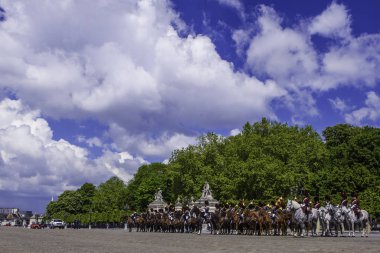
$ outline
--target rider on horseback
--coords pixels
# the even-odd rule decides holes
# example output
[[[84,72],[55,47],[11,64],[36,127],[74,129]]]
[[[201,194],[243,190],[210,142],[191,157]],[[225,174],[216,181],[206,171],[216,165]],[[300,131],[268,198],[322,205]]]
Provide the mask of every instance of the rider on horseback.
[[[304,189],[304,198],[302,202],[302,205],[308,207],[310,206],[310,199],[309,194],[306,189],[305,191]]]
[[[321,206],[320,199],[319,201],[319,197],[317,194],[314,198],[314,203],[315,201],[314,208],[319,209]]]
[[[361,209],[360,211],[359,201],[358,197],[356,193],[352,193],[352,195],[351,208],[358,217],[360,216],[360,213]]]
[[[342,192],[341,194],[342,198],[341,203],[341,207],[345,207],[346,208],[348,207],[348,203],[347,194],[346,192]]]
[[[205,203],[204,212],[204,216],[206,220],[208,220],[210,215],[209,210],[209,203],[207,199],[204,203]]]
[[[305,191],[303,192],[305,197],[304,198],[301,205],[302,209],[306,215],[308,215],[311,209],[310,206],[310,201],[309,194],[307,190],[303,190]]]

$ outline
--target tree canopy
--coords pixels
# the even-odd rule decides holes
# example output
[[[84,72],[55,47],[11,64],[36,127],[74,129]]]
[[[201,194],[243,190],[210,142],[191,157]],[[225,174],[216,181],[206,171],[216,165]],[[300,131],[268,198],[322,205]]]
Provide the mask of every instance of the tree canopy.
[[[97,187],[87,182],[76,191],[66,191],[61,194],[56,202],[51,202],[47,208],[47,214],[61,216],[94,213],[101,214],[114,213],[114,215],[98,215],[103,220],[120,220],[127,209],[143,211],[154,198],[154,193],[160,188],[166,201],[173,204],[177,198],[199,198],[204,181],[209,182],[215,198],[223,202],[236,202],[243,199],[247,201],[270,201],[280,196],[291,197],[301,194],[301,190],[307,190],[312,196],[319,195],[321,199],[328,194],[338,203],[341,192],[356,193],[361,200],[361,206],[373,215],[380,215],[380,129],[371,127],[357,127],[345,124],[328,127],[319,135],[311,126],[299,127],[270,121],[265,118],[253,124],[246,123],[237,136],[223,137],[211,132],[199,137],[197,144],[173,151],[168,164],[156,163],[141,166],[127,185],[115,176]]]

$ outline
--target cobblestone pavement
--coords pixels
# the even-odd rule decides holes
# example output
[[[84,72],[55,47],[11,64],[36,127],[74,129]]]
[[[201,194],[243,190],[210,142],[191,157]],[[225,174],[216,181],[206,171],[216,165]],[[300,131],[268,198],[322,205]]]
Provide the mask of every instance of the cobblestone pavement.
[[[0,227],[0,253],[15,252],[117,252],[142,253],[167,253],[176,252],[185,253],[189,252],[193,253],[214,252],[221,253],[226,252],[230,253],[241,252],[247,253],[252,252],[279,252],[283,253],[290,252],[349,252],[362,253],[379,252],[380,246],[380,233],[372,233],[368,238],[354,237],[356,238],[340,237],[330,237],[326,238],[318,237],[296,238],[289,236],[284,237],[272,236],[263,236],[213,235],[206,234],[198,235],[192,234],[150,233],[140,233],[134,232],[130,233],[121,229],[110,230],[102,229],[94,229],[90,230],[86,229],[75,230],[71,229],[61,230],[57,229],[53,230],[49,229],[35,230],[22,228],[4,227]]]

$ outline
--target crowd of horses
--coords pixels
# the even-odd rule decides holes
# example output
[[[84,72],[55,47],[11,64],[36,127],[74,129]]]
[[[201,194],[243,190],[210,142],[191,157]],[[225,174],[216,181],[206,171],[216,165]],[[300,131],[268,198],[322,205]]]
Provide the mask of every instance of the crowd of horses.
[[[310,236],[338,236],[339,232],[343,237],[343,230],[345,227],[348,232],[348,236],[355,236],[355,228],[362,232],[362,236],[368,236],[370,228],[368,212],[362,210],[358,213],[353,211],[350,207],[342,206],[336,206],[330,203],[317,209],[311,208],[305,211],[298,202],[292,200],[288,200],[285,208],[274,210],[260,207],[248,208],[237,207],[223,208],[216,208],[215,212],[206,212],[201,210],[196,206],[182,210],[170,211],[150,212],[132,215],[127,218],[127,226],[130,232],[134,229],[138,232],[163,232],[194,233],[201,234],[205,225],[210,234],[225,234],[264,235],[281,235],[308,236],[310,232]]]

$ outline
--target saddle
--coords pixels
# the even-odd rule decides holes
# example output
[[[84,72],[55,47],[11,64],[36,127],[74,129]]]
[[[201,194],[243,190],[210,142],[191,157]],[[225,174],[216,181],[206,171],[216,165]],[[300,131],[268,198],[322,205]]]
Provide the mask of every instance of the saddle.
[[[311,208],[308,206],[303,206],[302,209],[305,214],[309,214],[311,212]]]
[[[361,215],[361,209],[357,207],[356,207],[352,209],[354,210],[353,211],[354,213],[357,217],[358,219]]]

